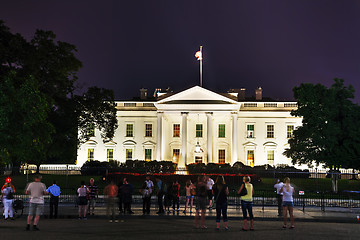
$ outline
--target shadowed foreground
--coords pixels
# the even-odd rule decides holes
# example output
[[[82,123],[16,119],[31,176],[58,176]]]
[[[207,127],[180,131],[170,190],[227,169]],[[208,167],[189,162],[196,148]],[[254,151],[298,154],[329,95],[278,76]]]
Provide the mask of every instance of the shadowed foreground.
[[[169,218],[155,218],[139,217],[122,220],[118,223],[110,223],[103,218],[99,219],[78,220],[76,219],[41,219],[39,225],[40,231],[25,231],[26,222],[25,219],[18,219],[14,221],[7,221],[1,220],[0,225],[1,239],[85,239],[89,240],[94,239],[165,239],[218,239],[220,238],[233,239],[245,238],[250,239],[327,239],[358,239],[360,232],[360,224],[356,223],[334,223],[312,222],[298,222],[294,230],[287,229],[283,230],[281,221],[263,221],[255,222],[255,231],[251,232],[249,231],[245,232],[241,231],[241,221],[229,221],[229,232],[222,229],[219,231],[215,231],[215,220],[209,220],[205,221],[209,229],[193,229],[193,219]]]

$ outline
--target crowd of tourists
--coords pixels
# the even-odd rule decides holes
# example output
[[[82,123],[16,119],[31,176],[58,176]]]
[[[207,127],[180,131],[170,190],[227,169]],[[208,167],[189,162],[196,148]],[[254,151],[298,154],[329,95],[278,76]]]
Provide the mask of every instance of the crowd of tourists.
[[[222,215],[223,225],[225,230],[229,230],[227,213],[228,203],[229,188],[223,176],[217,176],[215,183],[209,176],[199,175],[196,184],[188,180],[184,187],[186,196],[186,200],[183,213],[193,213],[193,208],[195,212],[194,227],[199,228],[206,229],[205,218],[207,209],[211,210],[215,205],[216,213],[216,230],[220,230],[220,221]],[[150,214],[151,198],[154,194],[157,199],[158,214],[163,214],[173,212],[179,213],[180,209],[180,194],[181,186],[177,180],[169,183],[162,181],[160,177],[156,176],[154,184],[149,174],[139,190],[143,201],[143,206],[142,211],[144,215]],[[44,195],[50,195],[50,211],[49,218],[57,218],[59,198],[61,191],[55,180],[48,189],[41,181],[41,175],[36,175],[33,182],[29,183],[24,192],[30,196],[29,209],[27,220],[26,230],[30,230],[31,223],[33,231],[39,231],[38,225],[40,218],[44,210]],[[112,181],[105,187],[103,192],[106,205],[106,210],[109,222],[118,222],[117,216],[117,212],[125,214],[134,214],[131,208],[132,198],[134,191],[132,184],[130,184],[127,178],[123,178],[121,182],[117,185]],[[96,201],[99,196],[99,190],[92,177],[88,186],[82,181],[77,191],[78,219],[87,221],[87,217],[95,214]],[[278,214],[284,218],[283,229],[287,228],[287,214],[289,211],[290,219],[290,229],[294,229],[294,220],[293,211],[294,203],[293,199],[294,189],[290,184],[290,178],[285,178],[284,183],[278,180],[274,187],[277,191],[278,207]],[[241,205],[243,216],[243,231],[254,231],[253,199],[254,189],[249,176],[243,176],[243,182],[237,192],[241,199]],[[11,183],[11,179],[7,178],[5,183],[1,190],[2,196],[2,201],[4,206],[3,215],[5,220],[10,219],[14,221],[13,208],[15,188]],[[194,207],[194,198],[196,204]]]

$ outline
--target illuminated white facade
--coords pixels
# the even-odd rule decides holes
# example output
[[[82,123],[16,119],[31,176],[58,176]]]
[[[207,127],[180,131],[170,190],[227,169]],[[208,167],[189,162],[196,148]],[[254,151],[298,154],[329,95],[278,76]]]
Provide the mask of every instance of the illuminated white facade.
[[[124,163],[127,159],[137,160],[164,160],[177,162],[179,167],[183,167],[187,164],[198,162],[209,163],[226,163],[233,164],[238,161],[251,166],[268,164],[272,165],[285,164],[291,165],[291,160],[283,155],[284,149],[288,147],[288,140],[295,128],[301,125],[302,119],[290,115],[291,110],[296,109],[296,102],[239,101],[232,94],[219,94],[197,86],[169,96],[165,95],[162,99],[153,102],[145,101],[117,101],[117,111],[118,127],[112,141],[104,143],[100,136],[99,132],[95,129],[95,136],[78,148],[77,166],[82,166],[87,160],[97,160],[101,161],[116,160]],[[196,146],[200,147],[200,151],[196,151]]]

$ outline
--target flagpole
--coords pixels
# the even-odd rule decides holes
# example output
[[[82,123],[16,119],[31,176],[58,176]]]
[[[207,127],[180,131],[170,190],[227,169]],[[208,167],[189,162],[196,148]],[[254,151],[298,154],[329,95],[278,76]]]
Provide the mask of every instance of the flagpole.
[[[201,56],[200,61],[200,87],[202,87],[202,46],[200,46],[200,52]]]

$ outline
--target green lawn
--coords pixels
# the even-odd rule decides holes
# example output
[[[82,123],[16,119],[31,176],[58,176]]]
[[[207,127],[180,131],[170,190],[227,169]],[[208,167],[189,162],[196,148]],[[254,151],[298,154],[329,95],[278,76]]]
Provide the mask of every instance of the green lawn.
[[[52,185],[53,179],[57,181],[59,186],[64,190],[63,193],[73,194],[80,185],[80,181],[84,180],[86,184],[89,184],[89,179],[93,177],[100,190],[101,190],[107,185],[107,181],[103,181],[102,176],[93,176],[70,175],[68,177],[65,175],[50,175],[42,174],[42,181],[48,186]],[[295,188],[296,191],[302,190],[306,192],[327,191],[331,191],[331,180],[322,178],[323,179],[291,179],[291,183]],[[254,187],[257,192],[262,191],[267,191],[272,192],[275,190],[274,187],[275,179],[271,178],[263,178],[258,182],[253,182]],[[360,180],[353,180],[339,179],[339,191],[350,190],[360,191]],[[27,183],[27,179],[26,175],[11,176],[13,185],[15,186],[19,193],[25,189]],[[143,177],[140,177],[139,180],[131,182],[134,186],[135,189],[141,188]],[[232,183],[230,178],[228,182],[230,189],[238,189],[240,185],[236,182]],[[184,194],[184,183],[181,183],[181,193]],[[28,178],[29,182],[33,181],[33,175],[29,175]],[[1,176],[0,181],[5,182],[6,176]],[[136,189],[136,195],[138,192]]]

